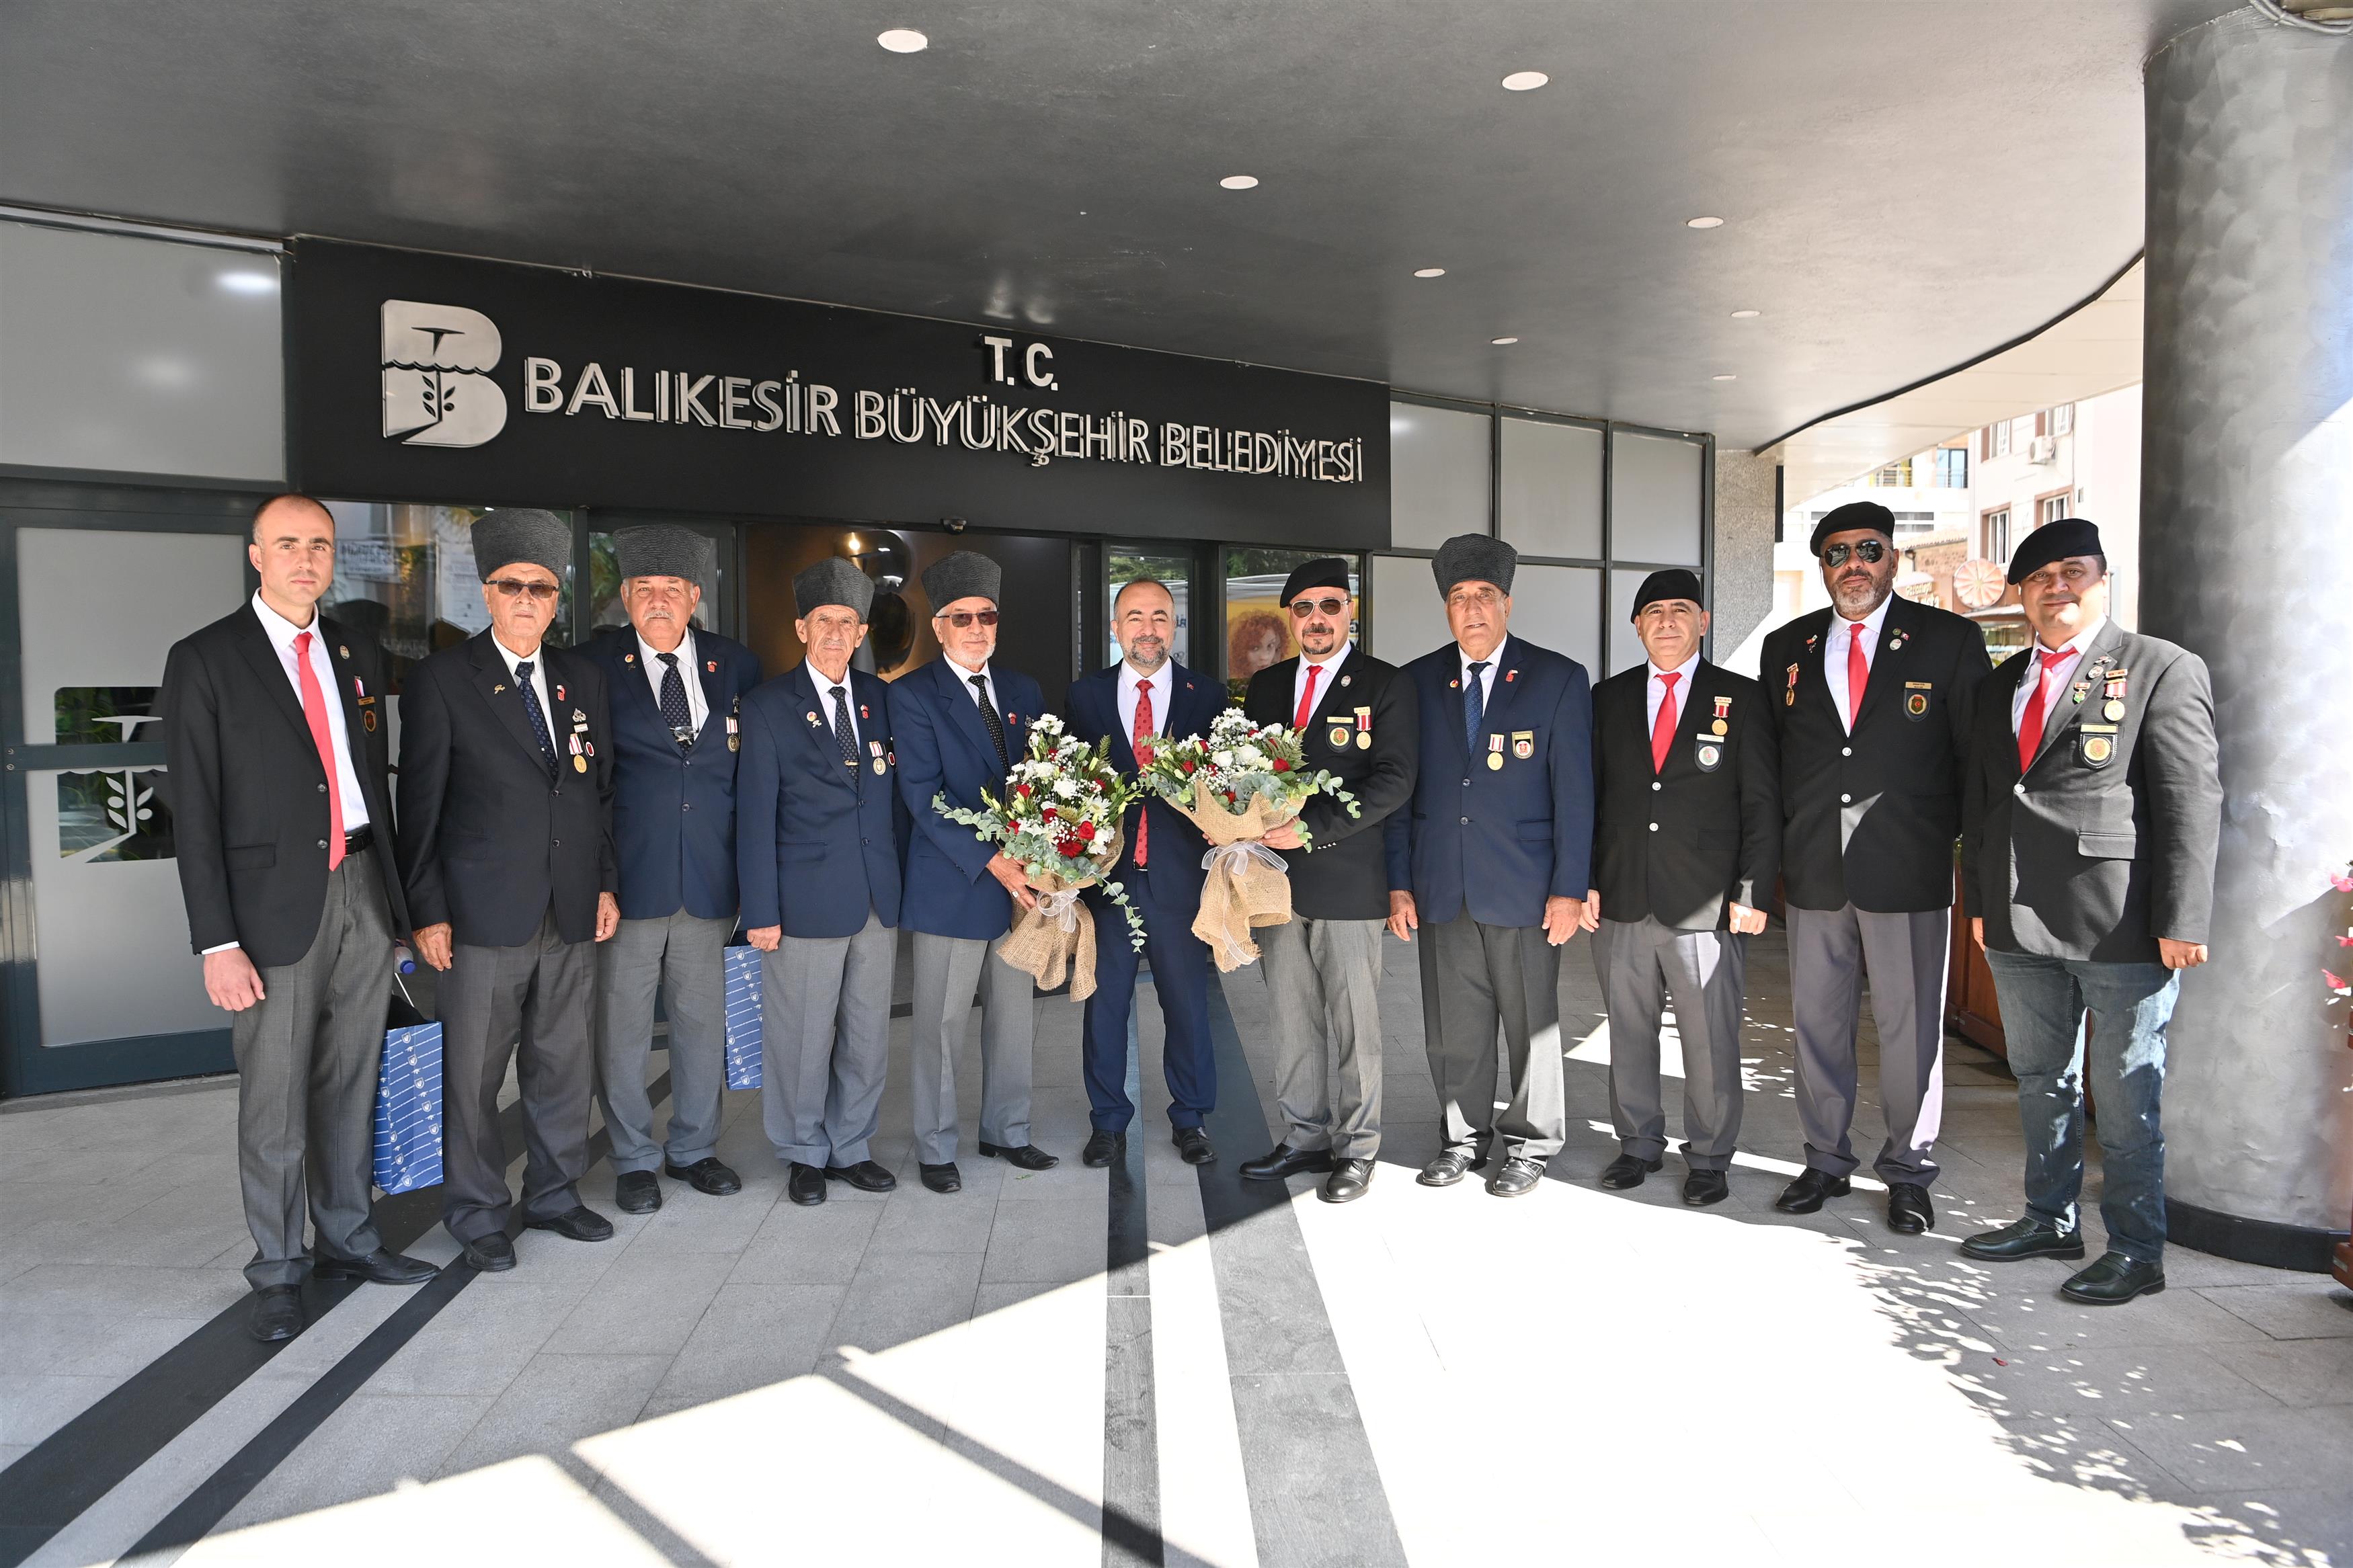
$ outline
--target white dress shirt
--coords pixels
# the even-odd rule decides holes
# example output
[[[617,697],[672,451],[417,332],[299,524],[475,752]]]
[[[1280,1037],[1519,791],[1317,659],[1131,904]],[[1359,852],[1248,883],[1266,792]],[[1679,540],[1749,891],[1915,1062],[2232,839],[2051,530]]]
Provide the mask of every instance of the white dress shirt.
[[[1847,667],[1850,641],[1861,644],[1867,675],[1874,666],[1877,647],[1892,595],[1858,623],[1834,613],[1825,656],[1824,675],[1841,726],[1850,730]]]
[[[1669,672],[1679,676],[1672,692],[1673,708],[1671,724],[1678,724],[1688,701],[1693,676],[1701,656],[1695,649],[1688,658],[1672,671],[1663,671],[1653,662],[1646,660],[1649,678],[1646,683],[1646,733],[1655,733],[1661,704],[1669,696],[1667,685],[1661,677]]]
[[[976,708],[994,705],[994,683],[989,664],[986,662],[976,669],[966,668],[951,657],[947,661],[966,696],[975,700]],[[984,702],[980,690],[974,688],[971,681],[976,675],[983,680],[988,695],[988,700]]]
[[[2095,620],[2061,647],[2070,656],[2044,671],[2040,657],[2044,648],[2039,639],[2030,647],[2032,659],[2012,697],[2011,731],[2016,737],[2022,724],[2024,714],[2036,685],[2035,676],[2040,672],[2047,693],[2044,707],[2045,733],[2056,703],[2056,695],[2073,677],[2086,651],[2105,624],[2105,616]]]
[[[696,658],[693,633],[690,626],[673,653],[676,657],[693,731],[699,734],[708,716],[708,704]],[[638,635],[639,656],[659,712],[662,685],[669,668],[661,662],[662,655]]]
[[[528,654],[518,655],[504,645],[493,630],[492,642],[512,677],[520,679],[517,671],[519,664],[527,658],[533,665],[530,681],[549,730],[549,740],[560,761],[566,738],[570,733],[568,713],[559,714],[551,701],[549,685],[545,675],[543,642]]]
[[[1481,685],[1481,706],[1482,714],[1490,704],[1498,667],[1504,657],[1509,639],[1507,636],[1481,661],[1485,667],[1478,675]],[[1466,683],[1472,679],[1470,666],[1473,661],[1468,653],[1458,644],[1458,658],[1461,679]]]
[[[309,627],[296,626],[270,607],[257,590],[251,605],[277,655],[301,707],[301,683],[294,648],[296,637],[305,630],[315,632],[309,647],[309,661],[324,701],[345,832],[353,832],[370,822],[369,814],[353,763],[343,703],[338,693],[338,682],[315,609]],[[381,700],[383,693],[370,693]]]
[[[837,685],[842,689],[844,710],[847,713],[854,742],[862,749],[863,738],[860,725],[859,704],[854,687],[851,669],[845,669],[841,679],[837,682],[828,678],[812,662],[807,665],[807,672],[817,692],[818,706],[818,717],[829,734],[833,731],[835,713],[833,692]]]
[[[1140,681],[1148,679],[1152,681],[1152,721],[1149,731],[1156,736],[1167,733],[1167,716],[1171,700],[1170,689],[1175,667],[1173,661],[1166,663],[1149,677],[1141,676],[1133,665],[1123,659],[1118,675],[1118,708],[1122,737],[1132,739],[1134,731]]]
[[[1344,639],[1336,650],[1320,664],[1311,664],[1303,653],[1294,676],[1294,686],[1290,712],[1295,718],[1301,701],[1308,690],[1309,671],[1321,671],[1315,678],[1314,699],[1319,707],[1325,700],[1337,679],[1339,669],[1351,650],[1351,645]]]

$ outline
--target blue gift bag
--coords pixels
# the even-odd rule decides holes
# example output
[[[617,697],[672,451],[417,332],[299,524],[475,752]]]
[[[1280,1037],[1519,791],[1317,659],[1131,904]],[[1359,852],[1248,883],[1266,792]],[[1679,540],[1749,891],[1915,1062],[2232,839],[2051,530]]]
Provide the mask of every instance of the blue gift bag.
[[[759,1089],[763,1083],[761,1047],[762,1036],[760,950],[747,945],[728,947],[724,953],[725,1053],[727,1087],[731,1089]]]
[[[374,1182],[387,1195],[440,1184],[443,1180],[442,1084],[442,1026],[437,1022],[387,1030],[374,1116]]]

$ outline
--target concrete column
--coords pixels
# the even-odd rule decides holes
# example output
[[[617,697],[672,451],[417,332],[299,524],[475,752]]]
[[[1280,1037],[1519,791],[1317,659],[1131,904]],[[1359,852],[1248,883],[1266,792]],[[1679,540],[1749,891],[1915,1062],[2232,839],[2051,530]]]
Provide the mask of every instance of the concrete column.
[[[2353,39],[2292,29],[2242,9],[2172,39],[2147,63],[2147,277],[2141,629],[2183,644],[2208,660],[2214,678],[2225,800],[2211,963],[2189,973],[2174,1024],[2166,1111],[2169,1219],[2175,1240],[2200,1250],[2284,1267],[2321,1269],[2353,1214],[2353,1059],[2344,1006],[2328,1007],[2323,966],[2344,974],[2353,957],[2332,940],[2347,928],[2348,899],[2329,885],[2353,860]]]

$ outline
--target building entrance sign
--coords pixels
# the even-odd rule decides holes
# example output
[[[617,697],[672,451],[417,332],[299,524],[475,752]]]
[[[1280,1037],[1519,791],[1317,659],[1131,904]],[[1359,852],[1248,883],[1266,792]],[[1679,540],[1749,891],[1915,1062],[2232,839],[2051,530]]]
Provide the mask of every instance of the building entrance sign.
[[[1381,384],[776,299],[341,243],[295,242],[288,300],[290,452],[297,485],[310,492],[388,500],[441,500],[457,494],[497,503],[670,509],[926,523],[952,517],[983,526],[1155,537],[1227,537],[1329,549],[1380,548],[1388,542],[1388,394]]]

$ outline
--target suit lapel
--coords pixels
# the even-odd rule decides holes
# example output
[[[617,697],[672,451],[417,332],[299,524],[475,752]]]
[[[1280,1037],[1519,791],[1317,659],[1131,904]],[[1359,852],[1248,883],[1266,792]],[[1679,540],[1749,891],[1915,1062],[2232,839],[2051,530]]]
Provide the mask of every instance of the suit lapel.
[[[1482,712],[1482,730],[1486,732],[1507,731],[1508,715],[1513,707],[1517,689],[1515,678],[1522,667],[1525,645],[1517,637],[1508,639],[1502,651],[1502,657],[1493,672]],[[1476,745],[1477,741],[1466,739],[1466,747]]]
[[[546,769],[554,761],[543,754],[533,733],[523,700],[499,649],[493,646],[493,635],[488,630],[476,635],[470,655],[476,688],[503,727],[535,763]],[[553,713],[543,715],[550,727],[550,740],[553,744],[556,719]],[[556,682],[551,673],[549,679],[550,700]]]
[[[286,669],[258,616],[249,604],[238,626],[237,647],[282,715],[306,742],[311,741],[309,726]],[[314,617],[314,627],[324,624]]]
[[[966,673],[944,656],[935,663],[934,679],[953,716],[951,720],[987,767],[997,768],[996,747],[989,736]],[[1001,703],[1002,696],[993,680],[988,684],[991,700]],[[1008,753],[1014,750],[1012,725],[1007,724],[1007,743]]]
[[[2100,686],[2107,669],[2116,663],[2124,636],[2116,622],[2109,620],[2078,662],[2069,682],[2051,696],[2041,742],[2036,752],[2036,763],[2060,744],[2063,736],[2080,723],[2090,689]],[[2028,668],[2034,671],[2037,665],[2030,644]],[[2085,690],[2085,701],[2073,700],[2077,689]]]
[[[696,650],[699,657],[697,675],[705,696],[706,710],[703,723],[698,733],[697,746],[715,733],[723,731],[724,721],[732,710],[732,702],[723,691],[723,674],[719,667],[722,661],[702,655],[699,643]]]
[[[1800,647],[1800,700],[1820,704],[1843,728],[1842,716],[1838,713],[1835,700],[1828,687],[1826,673],[1828,652],[1835,614],[1831,612]]]
[[[638,657],[638,640],[632,628],[615,635],[622,643],[620,657],[609,666],[615,672],[620,689],[609,699],[616,705],[626,704],[636,707],[661,731],[667,732],[668,725],[661,718],[659,703],[649,682],[649,672]]]
[[[1907,651],[1916,633],[1910,601],[1892,596],[1882,623],[1878,644],[1870,661],[1864,691],[1854,728],[1858,731],[1894,700],[1892,693],[1900,687],[1902,669],[1908,667]]]
[[[851,768],[842,763],[828,691],[820,689],[818,674],[805,660],[797,671],[807,705],[804,713],[815,713],[818,722],[811,726],[805,716],[800,722],[819,756],[818,773],[856,793],[860,784]],[[855,702],[858,695],[854,670],[845,683],[847,700]]]
[[[321,617],[316,624],[327,643],[330,663],[345,717],[345,735],[354,771],[373,820],[384,807],[375,797],[364,746],[367,733],[357,700],[355,678],[342,630]],[[377,700],[365,710],[372,716],[382,705],[383,693],[370,693]]]

